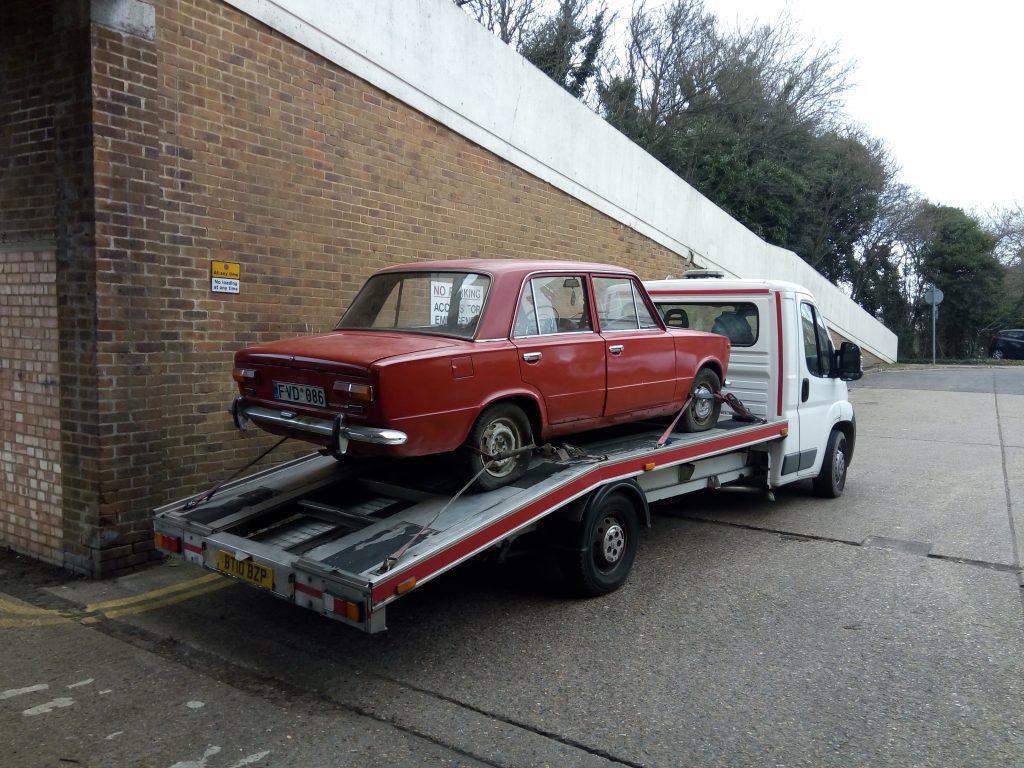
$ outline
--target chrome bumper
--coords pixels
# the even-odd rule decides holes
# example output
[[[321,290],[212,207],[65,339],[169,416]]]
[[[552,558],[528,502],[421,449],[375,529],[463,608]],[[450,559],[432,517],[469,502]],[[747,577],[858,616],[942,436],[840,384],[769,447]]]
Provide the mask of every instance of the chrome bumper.
[[[308,434],[322,439],[331,451],[337,454],[345,454],[349,441],[381,445],[403,445],[409,437],[405,433],[398,430],[346,424],[343,415],[338,415],[332,420],[303,416],[286,409],[274,409],[258,406],[241,406],[240,398],[236,397],[230,409],[236,428],[243,430],[249,420],[260,426]]]

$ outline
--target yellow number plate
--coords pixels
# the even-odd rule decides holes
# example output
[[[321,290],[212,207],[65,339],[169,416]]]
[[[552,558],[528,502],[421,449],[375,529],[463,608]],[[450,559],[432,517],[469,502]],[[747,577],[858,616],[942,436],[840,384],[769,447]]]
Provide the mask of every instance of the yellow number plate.
[[[239,561],[230,552],[218,551],[217,568],[224,573],[242,580],[261,588],[272,591],[274,582],[272,569],[268,567],[255,562],[250,558]]]

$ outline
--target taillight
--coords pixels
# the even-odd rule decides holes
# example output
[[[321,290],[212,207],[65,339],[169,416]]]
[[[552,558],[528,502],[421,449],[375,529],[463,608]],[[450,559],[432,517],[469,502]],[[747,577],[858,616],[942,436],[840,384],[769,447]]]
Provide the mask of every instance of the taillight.
[[[323,597],[324,612],[333,613],[355,622],[361,622],[363,618],[362,604],[350,601],[325,593]]]
[[[333,391],[338,395],[354,400],[364,402],[372,402],[374,397],[373,387],[368,384],[360,384],[342,381],[335,381],[333,387]]]
[[[257,369],[237,367],[233,369],[232,377],[239,385],[246,386],[252,386],[258,383],[259,376]]]
[[[154,542],[157,548],[173,553],[180,554],[182,550],[182,542],[181,538],[172,536],[161,532],[156,532],[154,535]]]

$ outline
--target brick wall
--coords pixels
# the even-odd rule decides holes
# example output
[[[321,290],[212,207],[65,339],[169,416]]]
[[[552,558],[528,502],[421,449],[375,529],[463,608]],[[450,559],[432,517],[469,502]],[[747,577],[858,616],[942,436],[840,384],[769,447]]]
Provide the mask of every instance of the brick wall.
[[[48,562],[58,564],[62,562],[62,495],[60,481],[60,426],[58,376],[58,318],[56,288],[56,258],[53,250],[8,250],[0,248],[0,385],[4,398],[0,412],[0,529],[7,544],[21,551],[31,553]]]

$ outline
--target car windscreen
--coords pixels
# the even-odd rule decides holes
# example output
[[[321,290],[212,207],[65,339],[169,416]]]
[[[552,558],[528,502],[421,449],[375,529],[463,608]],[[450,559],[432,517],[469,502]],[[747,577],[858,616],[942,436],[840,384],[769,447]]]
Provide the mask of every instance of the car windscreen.
[[[387,330],[449,336],[467,339],[474,338],[480,314],[483,309],[491,281],[487,275],[469,272],[416,272],[383,273],[372,276],[363,287],[336,327],[340,330]]]

